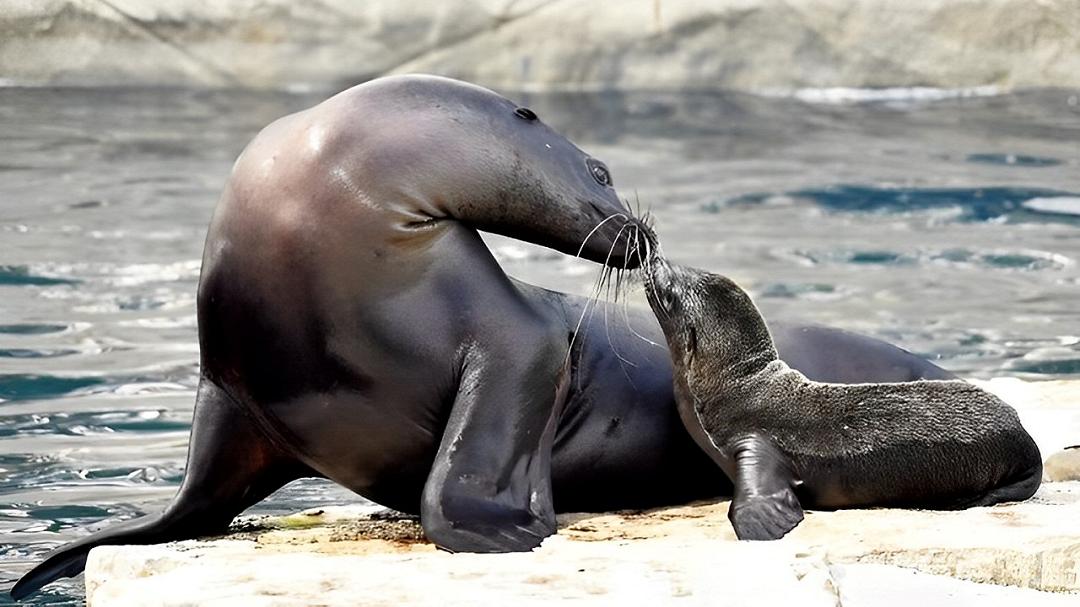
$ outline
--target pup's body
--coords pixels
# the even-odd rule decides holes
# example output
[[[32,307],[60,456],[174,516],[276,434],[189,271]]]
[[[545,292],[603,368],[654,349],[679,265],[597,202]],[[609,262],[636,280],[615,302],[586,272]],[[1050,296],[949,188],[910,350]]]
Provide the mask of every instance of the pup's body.
[[[803,520],[802,506],[825,509],[884,505],[953,509],[1027,499],[1038,489],[1042,471],[1040,451],[1020,423],[1015,411],[997,397],[960,380],[848,385],[813,382],[779,360],[765,322],[747,294],[727,277],[671,265],[654,253],[647,264],[646,294],[667,338],[675,366],[675,394],[681,418],[697,442],[732,479],[736,490],[729,515],[740,539],[777,539]]]

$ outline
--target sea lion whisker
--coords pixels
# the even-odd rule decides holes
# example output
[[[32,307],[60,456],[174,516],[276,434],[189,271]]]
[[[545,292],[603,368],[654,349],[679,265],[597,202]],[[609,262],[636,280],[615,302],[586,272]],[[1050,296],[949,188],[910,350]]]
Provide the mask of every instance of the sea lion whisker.
[[[618,246],[619,241],[623,234],[629,228],[633,226],[629,223],[626,223],[621,227],[613,239],[604,263],[604,272],[601,277],[609,281],[611,272],[615,270],[610,264],[612,256],[616,247]],[[601,281],[600,287],[603,288],[603,281]],[[599,295],[600,290],[599,289],[597,295]]]
[[[629,252],[624,257],[624,268],[615,268],[614,272],[615,276],[614,295],[614,302],[618,303],[619,301],[620,292],[623,286],[625,267],[627,266],[629,258]]]
[[[600,297],[607,272],[610,269],[608,265],[619,237],[629,224],[626,224],[620,228],[609,251],[604,265],[601,269],[596,283],[582,310],[581,314],[577,322],[569,344],[566,361],[570,360],[580,334],[582,341],[579,347],[583,353],[586,336],[581,334],[583,322],[587,329],[591,324],[594,313]],[[606,222],[619,214],[614,214],[603,221]]]
[[[628,307],[628,299],[624,297],[622,306],[624,323],[628,331],[637,338],[652,346],[659,347],[667,347],[646,337],[637,332],[632,325],[629,318]],[[634,227],[635,232],[632,252],[627,254],[626,259],[628,260],[631,254],[636,254],[639,261],[639,266],[643,266],[643,261],[641,255],[641,247],[639,243],[640,228]]]
[[[583,307],[571,338],[567,353],[567,361],[569,361],[576,346],[578,346],[579,362],[584,353],[584,349],[588,335],[582,332],[582,327],[583,323],[586,330],[590,327],[595,313],[605,276],[608,268],[605,265],[600,271],[595,284]],[[580,389],[581,374],[577,375],[578,387]],[[581,336],[581,340],[580,344],[577,343],[579,334]]]
[[[606,301],[604,307],[604,328],[609,347],[619,362],[621,370],[628,381],[636,391],[637,387],[626,367],[637,368],[637,364],[621,355],[613,341],[611,336],[609,314],[611,291],[611,275],[615,272],[618,282],[619,270],[618,268],[607,267]],[[622,228],[617,236],[616,241],[622,236],[623,230],[631,226],[627,225]]]
[[[584,238],[575,256],[576,257],[580,257],[589,240],[603,225],[612,219],[616,218],[629,219],[624,213],[613,213],[598,223]],[[613,242],[617,240],[617,235]]]
[[[630,223],[621,227],[614,240],[611,248],[605,261],[605,272],[603,277],[603,281],[607,285],[601,285],[605,290],[605,299],[610,301],[611,293],[611,275],[618,270],[610,266],[611,256],[620,239],[624,233],[629,233],[627,230],[632,227]],[[618,351],[611,338],[610,329],[610,324],[608,310],[609,306],[606,301],[603,309],[605,334],[612,351],[620,362],[621,367],[624,364],[636,367],[636,364],[622,356]],[[630,379],[628,372],[626,377]],[[623,370],[626,373],[625,367]]]
[[[639,268],[644,268],[648,255],[643,260],[642,255],[642,247],[638,247],[634,250],[638,257]],[[648,251],[649,244],[647,238],[644,247],[646,254]],[[643,271],[643,274],[647,277],[648,273],[647,271]]]
[[[662,344],[642,335],[635,330],[630,321],[628,311],[628,305],[624,300],[623,312],[624,322],[629,332],[635,337],[651,346],[658,347],[667,347]]]
[[[568,347],[566,361],[568,362],[573,353],[579,335],[581,335],[581,328],[590,309],[594,304],[596,300],[594,296],[589,296],[586,299],[581,313],[573,331]],[[582,350],[584,345],[585,336],[582,336]],[[593,292],[596,293],[596,287],[594,287]]]

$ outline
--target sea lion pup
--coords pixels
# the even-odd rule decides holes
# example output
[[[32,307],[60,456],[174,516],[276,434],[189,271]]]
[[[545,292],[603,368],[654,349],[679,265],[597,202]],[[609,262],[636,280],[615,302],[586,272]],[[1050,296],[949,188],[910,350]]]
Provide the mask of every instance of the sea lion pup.
[[[779,360],[769,330],[750,297],[729,278],[668,263],[653,246],[644,269],[647,298],[665,334],[674,363],[674,386],[679,415],[689,432],[735,484],[729,517],[739,539],[764,540],[781,538],[803,519],[803,506],[821,509],[870,506],[895,506],[956,509],[1027,499],[1038,489],[1043,471],[1039,449],[1021,424],[1014,409],[990,393],[957,379],[892,383],[836,384],[814,382]]]

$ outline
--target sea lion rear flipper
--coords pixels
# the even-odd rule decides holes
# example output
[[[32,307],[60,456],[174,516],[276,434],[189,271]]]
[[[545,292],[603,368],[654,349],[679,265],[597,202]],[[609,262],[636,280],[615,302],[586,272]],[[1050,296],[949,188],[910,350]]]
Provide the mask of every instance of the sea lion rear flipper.
[[[561,348],[549,347],[550,341],[521,340],[508,351],[481,345],[466,356],[459,387],[442,439],[422,494],[421,521],[426,536],[439,547],[452,552],[504,552],[529,551],[557,529],[551,487],[551,452],[560,407],[565,400],[568,384],[568,364],[564,342]]]
[[[739,540],[772,540],[781,538],[803,520],[803,510],[794,490],[799,483],[791,460],[769,439],[756,433],[736,438],[727,445],[725,451],[732,454],[735,472],[734,479],[735,492],[729,511],[729,517]]]
[[[178,493],[164,512],[117,524],[58,548],[19,580],[9,593],[17,601],[60,577],[71,577],[83,572],[90,549],[104,545],[148,544],[179,540],[224,532],[236,515],[292,480],[316,474],[303,465],[277,450],[263,435],[235,401],[210,381],[203,379],[199,385],[185,475]]]

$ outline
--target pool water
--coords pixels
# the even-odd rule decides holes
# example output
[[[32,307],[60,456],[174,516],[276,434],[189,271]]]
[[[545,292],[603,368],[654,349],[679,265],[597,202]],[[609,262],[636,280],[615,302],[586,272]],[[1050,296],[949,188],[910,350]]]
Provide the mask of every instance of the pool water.
[[[1014,376],[1032,380],[1080,377],[1080,104],[1077,91],[1041,91],[1007,96],[830,104],[735,94],[511,94],[612,168],[616,186],[634,205],[653,210],[665,251],[671,259],[731,275],[751,290],[767,318],[795,318],[852,329],[893,341],[968,377]],[[0,88],[0,588],[6,587],[49,549],[99,526],[163,508],[181,480],[197,372],[195,295],[206,224],[235,157],[258,129],[280,115],[314,104],[329,92],[296,94],[236,91],[35,89]],[[589,294],[598,274],[597,266],[502,237],[487,240],[510,275],[551,288]],[[360,499],[324,481],[301,481],[283,489],[255,509],[275,513]],[[32,598],[31,604],[80,604],[83,586],[79,578],[58,583]]]

